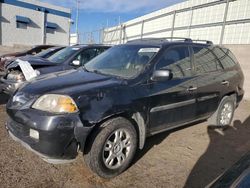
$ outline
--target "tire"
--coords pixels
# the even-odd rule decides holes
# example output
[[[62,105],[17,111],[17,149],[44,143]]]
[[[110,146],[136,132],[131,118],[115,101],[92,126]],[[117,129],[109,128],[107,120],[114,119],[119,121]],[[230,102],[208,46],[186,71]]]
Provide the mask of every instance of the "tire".
[[[108,120],[101,125],[98,129],[92,136],[88,145],[84,157],[85,162],[90,169],[95,173],[101,177],[106,178],[112,178],[120,174],[127,169],[132,161],[138,146],[138,142],[137,133],[134,127],[131,122],[124,118],[119,117]]]
[[[214,114],[208,119],[208,121],[212,126],[225,127],[231,125],[233,119],[236,106],[236,96],[234,95],[230,95],[232,96],[225,96],[221,101],[218,108]],[[227,109],[225,113],[225,108]],[[225,116],[227,117],[229,118],[225,118]],[[231,111],[231,113],[228,112]],[[224,117],[223,115],[224,113]],[[226,114],[228,115],[225,115]]]

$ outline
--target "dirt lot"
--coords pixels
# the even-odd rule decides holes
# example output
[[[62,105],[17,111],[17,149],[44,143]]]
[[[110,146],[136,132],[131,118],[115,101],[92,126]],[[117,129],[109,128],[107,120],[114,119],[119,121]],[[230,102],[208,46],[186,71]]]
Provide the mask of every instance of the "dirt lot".
[[[4,105],[0,106],[0,187],[46,187],[50,188],[59,187],[68,187],[72,188],[83,187],[160,187],[203,187],[229,167],[235,162],[244,154],[250,150],[250,102],[244,101],[237,110],[233,124],[233,126],[223,131],[211,129],[206,122],[197,125],[189,126],[149,138],[143,151],[139,151],[133,165],[124,173],[118,177],[111,180],[105,180],[95,176],[85,167],[81,155],[71,164],[55,165],[48,164],[40,159],[34,154],[24,148],[19,144],[13,141],[6,133],[4,125],[7,118]],[[2,101],[4,96],[0,96]]]

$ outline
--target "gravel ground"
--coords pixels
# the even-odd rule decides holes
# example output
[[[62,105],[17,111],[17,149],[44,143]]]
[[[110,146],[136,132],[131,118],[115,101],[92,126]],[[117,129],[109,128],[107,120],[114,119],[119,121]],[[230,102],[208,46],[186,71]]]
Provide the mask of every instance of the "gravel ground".
[[[228,168],[243,155],[250,150],[250,102],[243,101],[236,112],[234,121],[232,126],[223,131],[210,128],[206,122],[200,124],[189,126],[169,132],[163,133],[147,139],[145,148],[137,153],[134,163],[125,173],[111,180],[105,180],[98,177],[91,173],[83,163],[82,155],[80,154],[76,160],[70,164],[56,165],[52,165],[45,162],[31,152],[22,147],[21,145],[13,141],[6,133],[4,124],[7,118],[4,105],[0,105],[0,187],[36,187],[46,187],[50,188],[59,187],[71,188],[86,187],[151,187],[203,187],[208,184],[215,178]],[[3,96],[0,96],[1,102],[3,101]]]

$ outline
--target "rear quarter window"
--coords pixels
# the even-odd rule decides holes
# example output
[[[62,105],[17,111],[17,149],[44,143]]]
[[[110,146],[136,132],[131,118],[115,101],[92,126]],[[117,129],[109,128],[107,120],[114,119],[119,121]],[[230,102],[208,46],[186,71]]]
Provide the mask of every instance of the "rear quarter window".
[[[194,55],[195,69],[198,74],[207,73],[217,71],[221,69],[223,69],[222,68],[217,58],[212,52],[210,49],[203,47],[193,47]]]
[[[213,50],[213,51],[218,58],[221,62],[224,68],[227,69],[225,68],[230,68],[236,65],[238,61],[237,60],[236,58],[230,50],[225,48],[221,48],[215,47]]]

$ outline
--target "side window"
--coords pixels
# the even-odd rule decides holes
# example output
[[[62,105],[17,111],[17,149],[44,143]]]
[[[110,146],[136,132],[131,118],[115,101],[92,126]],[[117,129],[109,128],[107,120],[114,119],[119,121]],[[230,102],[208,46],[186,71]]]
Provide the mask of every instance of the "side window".
[[[222,69],[222,68],[217,58],[212,52],[212,51],[206,48],[200,47],[193,47],[194,55],[194,59],[196,71],[198,73],[208,73],[214,71],[216,71]]]
[[[221,62],[224,68],[228,68],[232,67],[236,65],[237,60],[230,50],[222,48],[216,47],[213,50],[213,51]]]
[[[87,49],[83,51],[78,55],[77,56],[74,60],[78,60],[80,61],[80,65],[83,65],[92,59],[96,56],[98,50],[94,48],[92,49]]]
[[[16,24],[16,28],[23,29],[27,29],[27,24],[26,23],[18,22]]]
[[[101,54],[102,53],[108,49],[106,48],[99,48],[95,50],[97,50],[96,53],[97,51],[96,56]]]
[[[188,77],[192,75],[191,60],[188,48],[187,46],[179,46],[177,47],[176,47],[166,50],[156,66],[157,71],[158,70],[165,69],[171,70],[171,71],[173,74],[173,78],[179,78]]]

